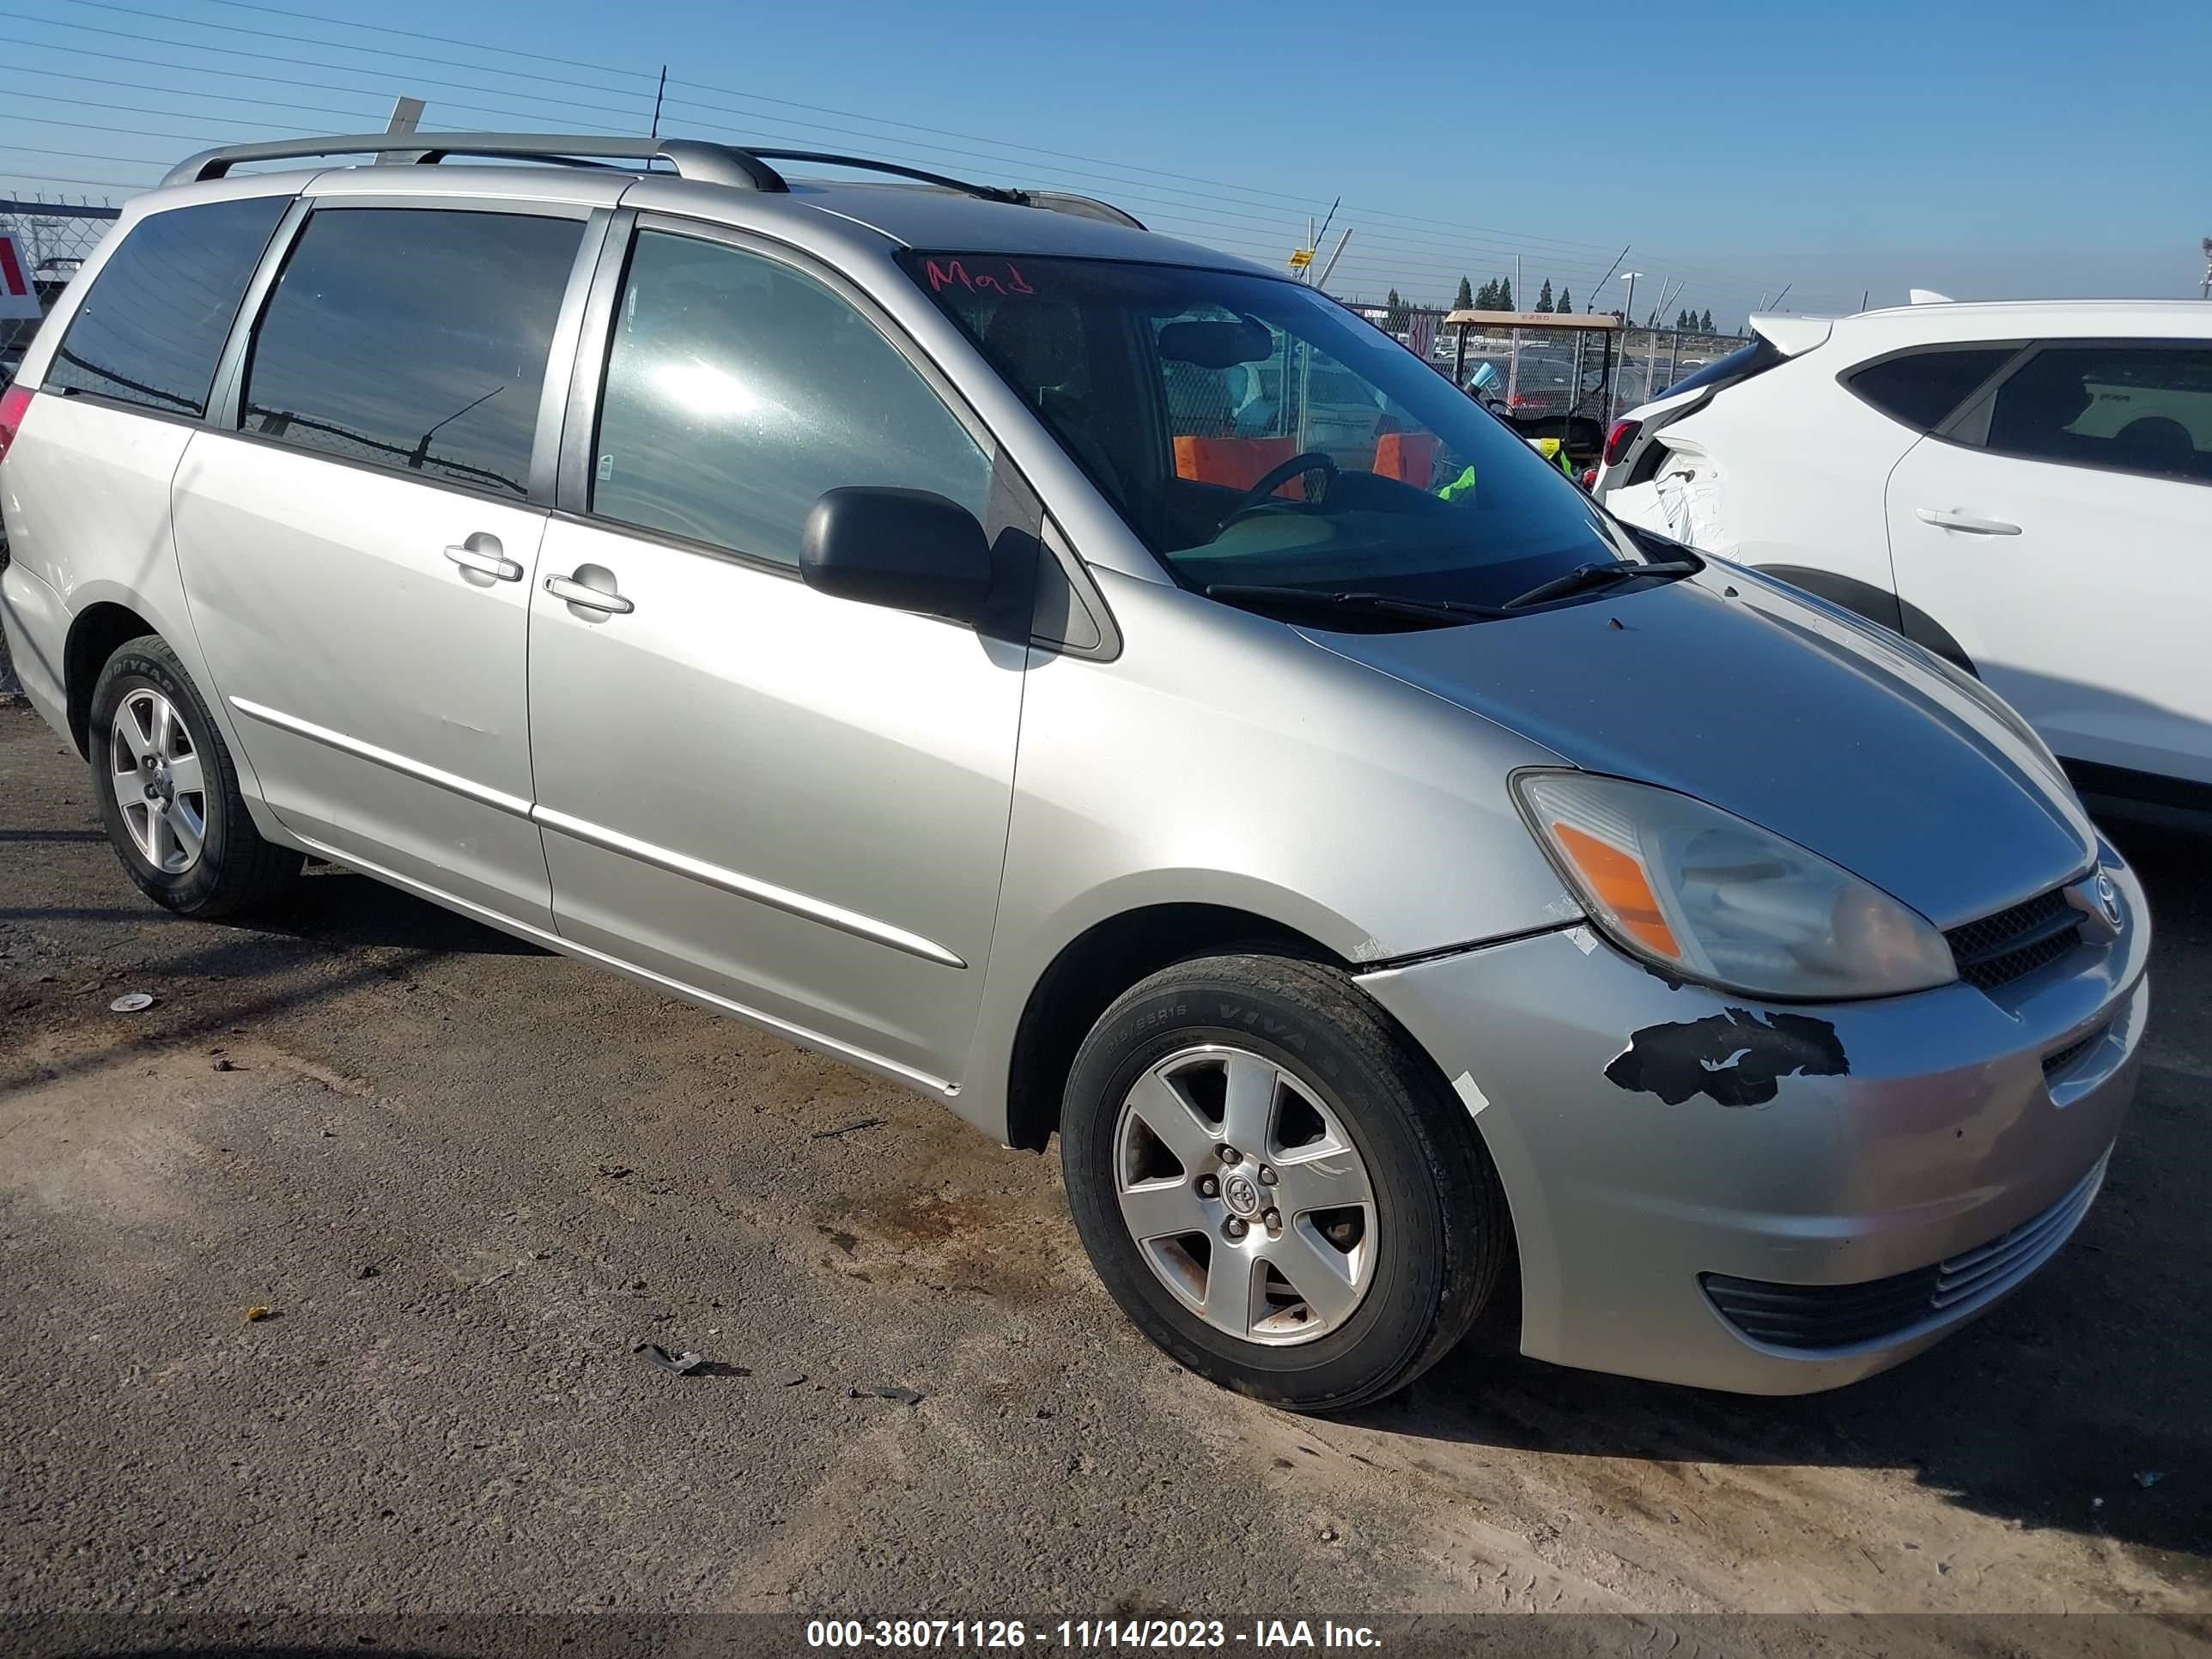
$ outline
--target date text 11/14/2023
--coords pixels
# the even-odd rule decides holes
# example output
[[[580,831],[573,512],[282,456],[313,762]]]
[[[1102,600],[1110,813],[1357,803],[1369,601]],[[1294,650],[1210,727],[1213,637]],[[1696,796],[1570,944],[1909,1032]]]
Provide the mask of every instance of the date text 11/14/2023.
[[[820,1649],[961,1650],[1059,1649],[1081,1652],[1124,1650],[1242,1649],[1261,1652],[1326,1649],[1376,1650],[1382,1644],[1370,1626],[1303,1620],[1255,1619],[1243,1626],[1216,1619],[1134,1618],[1066,1620],[1034,1625],[1021,1620],[817,1620],[807,1622],[805,1636],[808,1647]]]

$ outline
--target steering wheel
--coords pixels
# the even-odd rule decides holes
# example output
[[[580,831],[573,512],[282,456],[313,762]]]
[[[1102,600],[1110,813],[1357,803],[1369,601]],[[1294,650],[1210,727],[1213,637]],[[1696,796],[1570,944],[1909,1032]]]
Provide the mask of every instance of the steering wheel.
[[[1220,524],[1223,530],[1264,504],[1278,488],[1293,477],[1318,470],[1328,475],[1321,493],[1312,499],[1322,500],[1340,470],[1325,453],[1308,451],[1292,457],[1270,469],[1248,489]]]

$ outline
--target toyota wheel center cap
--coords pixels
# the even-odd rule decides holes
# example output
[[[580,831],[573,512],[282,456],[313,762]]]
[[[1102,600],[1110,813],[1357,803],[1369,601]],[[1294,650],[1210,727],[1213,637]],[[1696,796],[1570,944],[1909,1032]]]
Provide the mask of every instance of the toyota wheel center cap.
[[[1261,1194],[1257,1185],[1251,1176],[1240,1171],[1231,1173],[1224,1179],[1221,1190],[1224,1202],[1233,1214],[1248,1218],[1257,1213],[1261,1207]]]

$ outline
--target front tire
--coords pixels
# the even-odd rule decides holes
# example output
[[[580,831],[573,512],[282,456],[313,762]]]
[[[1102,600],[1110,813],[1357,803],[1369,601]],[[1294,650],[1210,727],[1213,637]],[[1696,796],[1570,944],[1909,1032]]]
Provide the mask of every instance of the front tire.
[[[1063,1172],[1077,1228],[1107,1290],[1144,1333],[1188,1369],[1251,1397],[1304,1411],[1345,1410],[1404,1387],[1456,1344],[1482,1310],[1510,1253],[1510,1224],[1499,1182],[1467,1114],[1401,1030],[1340,970],[1310,961],[1246,954],[1183,962],[1140,981],[1105,1012],[1073,1065],[1062,1125]]]
[[[94,684],[89,712],[88,740],[94,784],[111,841],[132,881],[154,901],[184,915],[214,918],[264,904],[288,887],[302,869],[302,854],[264,840],[254,826],[242,796],[234,764],[212,716],[170,647],[156,635],[128,641],[110,657]]]

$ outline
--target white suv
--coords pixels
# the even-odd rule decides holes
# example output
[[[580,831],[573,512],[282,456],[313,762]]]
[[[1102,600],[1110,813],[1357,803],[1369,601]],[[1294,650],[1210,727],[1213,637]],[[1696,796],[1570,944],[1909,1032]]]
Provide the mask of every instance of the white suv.
[[[1920,295],[1923,303],[1839,318],[1758,317],[1753,342],[1615,423],[1596,492],[1618,517],[1768,573],[1886,624],[1980,676],[2035,726],[2086,789],[2195,806],[2212,806],[2212,677],[2203,669],[2204,626],[2212,620],[2212,306],[2166,301],[1954,303]]]

